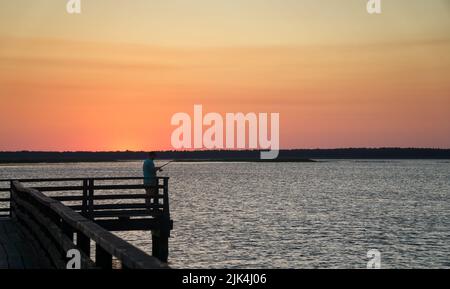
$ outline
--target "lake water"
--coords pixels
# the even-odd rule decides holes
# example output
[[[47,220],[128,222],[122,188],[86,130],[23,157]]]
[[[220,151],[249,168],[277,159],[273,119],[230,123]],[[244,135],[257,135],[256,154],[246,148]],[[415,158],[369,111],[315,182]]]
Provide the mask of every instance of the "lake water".
[[[166,167],[163,175],[171,176],[169,184],[171,212],[174,223],[170,245],[170,266],[177,268],[365,268],[368,260],[367,250],[376,249],[381,252],[381,267],[386,268],[450,268],[450,161],[418,160],[369,161],[359,160],[333,160],[313,163],[174,163]],[[111,163],[47,164],[25,165],[0,165],[0,178],[82,177],[87,176],[141,176],[141,162],[118,162]],[[119,235],[150,253],[151,239],[148,232],[126,232]]]

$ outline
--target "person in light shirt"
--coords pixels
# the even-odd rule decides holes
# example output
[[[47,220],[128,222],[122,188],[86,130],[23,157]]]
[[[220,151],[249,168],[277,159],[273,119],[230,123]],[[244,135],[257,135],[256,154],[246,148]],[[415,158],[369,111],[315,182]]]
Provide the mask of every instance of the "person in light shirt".
[[[157,180],[157,172],[161,169],[157,167],[156,167],[154,163],[154,161],[156,154],[153,152],[149,152],[147,158],[143,163],[144,186],[149,186],[145,188],[147,196],[146,201],[146,205],[148,210],[152,209],[151,208],[152,198],[156,197],[158,195]],[[157,199],[153,199],[153,203],[157,203]]]

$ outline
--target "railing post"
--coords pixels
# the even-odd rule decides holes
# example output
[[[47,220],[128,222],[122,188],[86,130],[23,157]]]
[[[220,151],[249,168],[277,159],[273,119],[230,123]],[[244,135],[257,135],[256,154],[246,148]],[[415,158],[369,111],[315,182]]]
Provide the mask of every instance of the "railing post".
[[[164,177],[163,182],[163,212],[159,221],[160,225],[158,230],[152,230],[152,255],[157,258],[161,261],[167,263],[168,259],[169,251],[169,239],[171,226],[170,215],[169,203],[168,192],[168,179]],[[159,186],[159,180],[158,183]]]
[[[152,230],[152,255],[157,258],[161,261],[167,263],[168,259],[169,251],[169,238],[168,234],[164,232],[166,230]]]
[[[107,252],[100,246],[97,243],[96,246],[96,254],[95,252],[96,258],[96,262],[95,262],[97,266],[103,269],[112,269],[112,256]]]
[[[82,195],[83,193],[82,206],[82,214],[84,217],[88,217],[88,181],[89,180],[85,179],[83,181],[83,190]]]
[[[90,246],[90,239],[87,237],[82,233],[78,231],[77,234],[77,245],[81,251],[87,255],[88,256],[90,256],[91,247]]]
[[[169,202],[168,183],[168,178],[164,178],[163,181],[163,203],[164,201],[163,208],[163,215],[170,219],[170,211]]]
[[[14,206],[13,202],[15,201],[13,199],[14,187],[12,179],[10,182],[10,193],[9,200],[10,198],[9,211],[9,217],[12,218],[13,216],[13,206]]]
[[[94,218],[94,214],[93,216],[94,210],[94,179],[89,179],[88,182],[88,213],[89,219],[93,220]]]

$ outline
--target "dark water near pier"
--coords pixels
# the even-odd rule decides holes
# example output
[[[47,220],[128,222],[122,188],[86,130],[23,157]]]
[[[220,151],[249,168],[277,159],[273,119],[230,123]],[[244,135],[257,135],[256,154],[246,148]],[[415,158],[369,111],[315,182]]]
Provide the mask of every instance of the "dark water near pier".
[[[177,268],[364,268],[368,260],[366,254],[369,249],[378,249],[381,253],[381,265],[385,268],[450,268],[450,161],[416,160],[393,161],[334,160],[320,163],[175,163],[167,166],[163,174],[171,177],[169,185],[172,217],[175,221],[170,242],[170,265]],[[87,176],[141,176],[141,163],[136,162],[108,163],[5,165],[0,166],[0,178],[82,177]],[[146,232],[132,232],[119,234],[145,251],[150,252],[150,234]]]

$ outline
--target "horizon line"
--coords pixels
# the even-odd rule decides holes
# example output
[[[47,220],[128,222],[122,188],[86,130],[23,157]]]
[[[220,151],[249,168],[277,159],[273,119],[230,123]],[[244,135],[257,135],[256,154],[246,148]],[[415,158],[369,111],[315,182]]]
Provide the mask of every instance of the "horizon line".
[[[145,153],[150,151],[159,153],[170,152],[228,152],[250,152],[267,151],[267,149],[210,149],[188,150],[153,150],[149,149],[150,150],[84,150],[62,150],[64,151],[53,150],[0,150],[0,153],[26,153],[24,152],[33,153]],[[450,150],[450,147],[446,148],[440,147],[336,147],[334,148],[291,148],[279,149],[279,151],[286,151],[309,150],[385,150],[389,149],[404,150]]]

